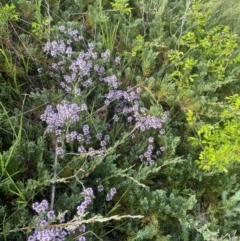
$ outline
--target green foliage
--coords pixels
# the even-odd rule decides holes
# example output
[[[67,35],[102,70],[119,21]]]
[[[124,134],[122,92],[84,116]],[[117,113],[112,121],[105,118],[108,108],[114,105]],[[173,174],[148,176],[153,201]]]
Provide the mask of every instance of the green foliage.
[[[189,139],[193,142],[191,143],[199,144],[203,149],[200,154],[197,162],[202,169],[208,171],[212,169],[212,168],[218,171],[227,171],[227,166],[235,162],[239,162],[239,107],[240,99],[237,94],[227,98],[229,104],[225,108],[220,115],[220,119],[217,123],[213,124],[203,124],[197,131],[198,137],[195,138],[193,137]],[[195,120],[196,122],[196,117],[194,117],[190,111],[188,117],[189,124],[192,125]]]
[[[0,65],[4,71],[5,71],[10,75],[12,79],[12,83],[9,84],[10,91],[14,92],[16,94],[20,94],[20,87],[18,83],[17,82],[17,70],[12,56],[3,48],[2,43],[1,42],[0,51]],[[11,22],[18,21],[19,17],[19,13],[16,10],[16,6],[12,4],[10,5],[7,4],[3,6],[1,4],[0,9],[0,33],[3,37],[7,32],[7,25]],[[0,81],[1,86],[2,85],[2,81]]]
[[[50,33],[50,25],[51,19],[49,18],[45,20],[40,23],[34,22],[31,23],[32,31],[39,39],[41,39],[49,37]]]
[[[10,118],[7,110],[1,102],[0,103],[1,107],[3,112],[1,118],[3,122],[5,120],[10,127],[11,132],[9,133],[13,134],[14,139],[14,143],[13,144],[9,149],[8,151],[1,154],[1,179],[5,173],[6,172],[8,176],[7,169],[7,168],[11,161],[12,156],[14,152],[19,145],[21,141],[22,135],[23,116],[23,114],[21,114],[19,122],[18,127],[15,126],[15,124],[11,118]]]
[[[144,37],[142,35],[138,35],[136,38],[134,45],[134,48],[132,50],[132,55],[134,58],[137,54],[137,52],[141,52],[143,50],[144,44]]]
[[[213,13],[211,14],[209,24],[212,25],[224,24],[229,26],[231,29],[231,31],[239,35],[240,31],[239,26],[239,21],[240,21],[239,17],[240,5],[238,1],[230,0],[231,1],[223,0],[219,0],[221,1],[215,0],[212,1],[213,7]]]
[[[82,201],[82,187],[93,187],[96,196],[85,219],[89,218],[86,240],[111,240],[204,241],[235,241],[239,239],[239,182],[239,108],[240,104],[239,73],[239,1],[161,0],[144,1],[106,0],[73,0],[67,1],[51,0],[45,1],[39,0],[30,2],[13,0],[0,4],[0,95],[1,99],[0,118],[0,240],[26,240],[32,230],[28,227],[36,217],[31,210],[32,203],[46,198],[50,200],[53,185],[57,186],[54,206],[60,213],[66,211],[67,221],[74,220],[76,206]],[[47,104],[57,105],[66,95],[59,87],[62,76],[55,78],[50,73],[54,59],[41,53],[44,42],[54,38],[66,40],[66,36],[59,34],[58,28],[63,25],[67,28],[78,29],[84,39],[83,43],[74,45],[73,52],[75,56],[93,41],[98,53],[110,49],[112,61],[107,64],[101,63],[111,75],[115,74],[122,83],[122,90],[131,85],[135,89],[140,86],[144,90],[139,101],[147,110],[147,114],[159,117],[165,111],[169,111],[169,119],[166,124],[166,133],[162,135],[153,131],[149,134],[155,137],[154,146],[165,146],[165,151],[158,157],[154,166],[145,166],[137,159],[146,149],[148,142],[146,136],[136,133],[135,139],[131,139],[131,125],[123,121],[114,125],[112,129],[107,128],[114,111],[113,106],[104,112],[102,99],[106,89],[97,85],[79,98],[72,96],[67,98],[80,104],[87,100],[91,107],[82,117],[81,122],[67,129],[81,131],[84,124],[90,125],[94,133],[102,132],[110,135],[111,141],[104,156],[90,161],[90,155],[76,155],[77,144],[62,142],[62,146],[68,153],[55,163],[55,140],[53,136],[44,134],[44,123],[38,121]],[[113,186],[117,186],[117,194],[111,202],[105,202],[106,192]],[[113,61],[118,54],[121,58],[121,64],[116,67]],[[97,187],[101,183],[106,189],[101,193],[97,193]],[[138,219],[133,219],[134,215],[143,215]],[[75,239],[71,235],[68,240]]]
[[[202,25],[194,32],[189,31],[189,32],[181,37],[178,44],[180,50],[174,50],[169,53],[168,58],[175,67],[175,70],[170,74],[170,78],[174,80],[179,88],[185,88],[194,83],[194,88],[199,91],[199,95],[204,91],[213,91],[232,80],[231,78],[226,79],[227,68],[233,68],[234,63],[238,62],[234,52],[238,47],[236,39],[237,36],[230,34],[228,26],[216,26],[208,32],[204,30]],[[204,88],[203,83],[207,83]],[[221,84],[217,81],[223,82]]]
[[[186,84],[187,85],[194,82],[198,82],[198,72],[202,76],[209,79],[214,78],[216,82],[221,81],[225,79],[226,68],[234,63],[239,60],[235,59],[237,58],[232,59],[232,55],[234,58],[234,50],[238,48],[236,37],[238,36],[230,34],[228,26],[216,26],[208,32],[206,30],[204,35],[203,33],[203,26],[199,27],[196,32],[189,32],[181,37],[179,44],[179,50],[174,51],[169,54],[169,58],[176,68],[176,69],[170,76],[175,80],[176,80],[179,86]]]
[[[13,81],[14,82],[9,84],[10,90],[12,92],[15,94],[19,95],[20,93],[20,86],[17,81],[17,70],[15,65],[13,61],[13,57],[10,55],[8,56],[6,52],[2,49],[0,49],[0,52],[2,56],[3,56],[5,61],[4,66],[6,72],[9,73],[9,74]]]
[[[1,4],[0,11],[0,18],[1,20],[0,25],[2,28],[2,25],[6,23],[8,21],[17,21],[19,17],[19,13],[17,11],[16,13],[16,8],[14,4],[8,5],[9,4],[5,4],[3,7]]]
[[[121,15],[127,14],[131,14],[131,8],[129,6],[128,0],[113,0],[115,1],[110,3],[112,7],[115,11],[119,11]]]
[[[115,13],[114,16],[103,9],[103,7],[102,0],[100,0],[89,6],[89,18],[88,16],[90,27],[93,28],[100,27],[101,31],[101,40],[107,50],[108,48],[112,53],[116,42],[116,37],[119,26],[123,21],[126,21],[125,15],[131,15],[131,9],[129,6],[128,1],[122,0],[117,0],[111,3],[112,8]],[[112,22],[112,24],[109,23]]]
[[[223,100],[227,96],[231,94],[231,90],[233,86],[238,80],[238,70],[237,66],[238,60],[238,39],[237,35],[232,34],[228,26],[220,25],[208,28],[209,15],[211,14],[211,5],[208,3],[203,5],[200,1],[194,1],[185,13],[185,20],[180,33],[173,36],[167,45],[168,51],[163,48],[160,50],[157,58],[155,57],[155,63],[159,62],[159,57],[164,56],[163,64],[160,70],[157,70],[158,64],[152,72],[156,75],[158,80],[152,89],[149,85],[149,89],[153,92],[155,97],[158,102],[165,102],[172,106],[180,106],[181,111],[186,112],[190,110],[198,114],[211,115],[215,112],[215,108],[211,107],[219,100]],[[153,64],[149,63],[149,66],[154,66]],[[187,28],[190,23],[191,27]]]
[[[239,205],[240,197],[240,191],[237,191],[234,195],[229,198],[227,198],[227,193],[225,192],[223,192],[222,196],[225,213],[225,217],[228,219],[232,219],[231,225],[239,225],[239,221],[237,219],[238,216],[240,211]],[[227,225],[231,224],[229,223],[231,222],[226,222]]]

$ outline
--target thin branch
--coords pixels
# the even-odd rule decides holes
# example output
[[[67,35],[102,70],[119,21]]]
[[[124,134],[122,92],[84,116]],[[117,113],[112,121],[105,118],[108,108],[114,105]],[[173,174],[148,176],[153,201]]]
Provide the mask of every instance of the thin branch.
[[[180,28],[180,32],[179,37],[177,42],[178,44],[180,40],[183,33],[183,28],[185,23],[187,19],[187,13],[191,5],[191,0],[187,0],[186,3],[186,8],[184,14],[182,18],[182,22]]]
[[[55,224],[51,224],[43,226],[41,226],[42,229],[57,228],[63,228],[67,229],[69,227],[74,226],[78,226],[82,224],[92,223],[99,222],[105,222],[113,220],[120,220],[124,218],[129,218],[133,219],[140,218],[138,219],[145,217],[141,215],[124,215],[122,216],[116,215],[108,217],[103,217],[99,215],[100,216],[95,216],[89,219],[85,220],[80,220],[80,218],[79,216],[79,220],[73,220],[69,222],[65,223]],[[38,228],[35,226],[31,226],[27,227],[19,228],[8,231],[10,233],[22,231],[25,231],[34,229]],[[1,235],[5,232],[0,232],[0,236]]]

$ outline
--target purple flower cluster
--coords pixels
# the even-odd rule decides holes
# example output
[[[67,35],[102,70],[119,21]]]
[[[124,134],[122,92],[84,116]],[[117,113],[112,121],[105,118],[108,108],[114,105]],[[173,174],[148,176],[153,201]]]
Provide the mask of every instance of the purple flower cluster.
[[[143,158],[146,158],[147,161],[144,162],[147,166],[148,164],[152,165],[156,162],[152,159],[153,146],[150,144],[148,147],[147,151],[142,155],[140,155],[140,159],[143,161]]]
[[[64,149],[62,147],[58,147],[58,145],[55,150],[56,155],[59,156],[63,156],[64,154]]]
[[[51,132],[56,132],[56,136],[57,135],[59,134],[59,130],[65,125],[70,125],[74,123],[75,122],[79,121],[79,112],[83,111],[82,110],[77,104],[68,102],[69,101],[63,100],[61,103],[56,105],[56,109],[53,108],[53,106],[49,105],[46,108],[44,112],[40,117],[41,120],[46,122],[47,126],[46,128],[46,132],[50,133]]]
[[[146,114],[146,109],[141,107],[139,100],[142,89],[138,86],[135,90],[131,87],[128,87],[126,91],[118,89],[120,84],[115,75],[108,76],[104,67],[99,64],[99,59],[104,63],[111,61],[111,55],[109,49],[102,53],[100,59],[94,50],[94,45],[90,43],[86,52],[82,51],[74,58],[72,55],[70,61],[67,56],[68,56],[72,53],[71,46],[74,42],[78,42],[83,39],[76,30],[71,29],[67,31],[63,25],[58,29],[69,37],[65,44],[61,41],[55,41],[49,42],[44,46],[44,51],[50,54],[56,61],[55,65],[56,69],[54,76],[63,80],[61,83],[62,88],[69,94],[81,94],[84,89],[91,88],[99,82],[106,84],[109,88],[108,92],[104,95],[106,105],[115,104],[115,114],[112,119],[116,122],[118,122],[121,116],[125,116],[128,123],[131,123],[142,132],[152,129],[159,130],[161,134],[164,134],[164,130],[161,125],[166,121],[167,113],[164,113],[162,117],[150,116]],[[54,125],[52,120],[55,114],[51,107],[48,107],[46,111],[48,114],[43,115],[42,119],[47,119],[47,123],[49,123],[49,127],[47,129],[50,133],[53,128],[54,130]],[[73,140],[75,137],[69,136],[67,137],[67,141]],[[116,57],[114,62],[120,63],[120,58]],[[104,142],[100,145],[104,147]],[[81,111],[79,109],[76,114]],[[57,53],[52,55],[52,52]]]
[[[126,91],[120,90],[116,90],[114,89],[109,91],[105,96],[106,99],[104,104],[108,105],[113,102],[117,101],[115,110],[115,114],[112,119],[116,122],[120,121],[119,120],[119,116],[124,116],[128,123],[132,123],[134,127],[141,132],[144,132],[152,130],[158,130],[158,133],[162,135],[166,132],[163,128],[163,123],[167,120],[168,112],[164,112],[161,117],[151,116],[147,114],[147,110],[141,107],[140,102],[140,98],[141,88],[139,87],[134,91],[130,86]],[[158,155],[162,154],[163,148],[162,146],[160,150],[157,150],[155,154],[153,152],[154,147],[153,146],[154,138],[150,137],[148,142],[152,144],[148,146],[148,150],[139,157],[142,162],[146,165],[153,165]],[[131,136],[133,140],[136,135],[132,134]]]
[[[79,107],[76,103],[72,103],[68,101],[64,100],[59,104],[57,104],[55,109],[51,104],[47,106],[44,112],[40,117],[42,121],[46,122],[47,125],[46,130],[47,133],[51,133],[54,132],[56,137],[57,137],[57,143],[61,143],[62,142],[62,138],[61,138],[64,133],[64,126],[70,126],[74,123],[79,121],[80,120],[79,113],[86,110],[87,109],[85,104]],[[67,134],[66,135],[66,141],[69,142],[74,140],[78,138],[77,132],[75,131],[74,131]],[[64,156],[64,151],[62,147],[58,145],[55,150],[56,155],[60,156]],[[86,142],[90,142],[89,139],[89,135]]]
[[[81,221],[82,217],[86,212],[87,207],[92,201],[93,196],[93,192],[92,188],[87,188],[81,193],[84,197],[84,201],[77,207],[77,211],[78,217],[73,219],[73,222],[77,220],[76,224],[68,225],[65,226],[65,229],[58,227],[54,227],[53,223],[56,223],[57,220],[61,223],[64,222],[64,216],[62,215],[56,216],[54,210],[48,211],[49,204],[45,199],[40,203],[36,202],[32,205],[33,209],[40,215],[36,217],[36,222],[39,227],[34,230],[33,234],[28,237],[28,241],[65,241],[67,236],[71,233],[75,233],[77,231],[82,233],[86,232],[86,226],[83,224],[79,226],[78,221]],[[87,239],[82,235],[76,239],[83,241]]]
[[[75,43],[83,40],[83,37],[79,34],[77,30],[65,30],[65,26],[61,26],[60,31],[65,34],[70,38],[66,42],[56,40],[46,43],[43,49],[44,51],[56,60],[52,65],[53,72],[50,75],[54,77],[62,80],[60,85],[67,93],[77,95],[81,95],[83,90],[93,86],[95,84],[92,78],[93,76],[97,80],[102,82],[106,84],[110,87],[117,88],[119,84],[117,80],[115,75],[109,76],[104,76],[105,72],[105,68],[98,64],[99,60],[105,62],[110,62],[110,51],[108,50],[101,54],[101,59],[99,59],[98,54],[94,50],[94,45],[90,43],[87,51],[80,51],[77,55],[73,53],[72,45]],[[118,62],[121,59],[117,59]]]
[[[44,199],[41,203],[35,202],[32,206],[35,211],[40,215],[36,218],[37,224],[38,222],[39,230],[37,227],[34,231],[33,234],[28,237],[28,241],[40,241],[44,240],[49,241],[65,241],[67,234],[68,236],[68,232],[58,227],[49,227],[51,223],[56,222],[57,218],[54,211],[53,210],[47,211],[49,206],[49,203],[45,200]],[[61,223],[63,217],[62,216],[59,218]]]
[[[121,60],[122,59],[118,56],[117,56],[114,61],[115,64],[120,64]]]
[[[52,57],[56,57],[58,55],[62,56],[61,55],[66,53],[66,46],[63,40],[61,40],[59,41],[55,40],[51,42],[47,42],[45,45],[43,50],[46,52],[48,52]]]
[[[89,129],[90,129],[88,125],[84,125],[83,127],[83,131],[84,135],[88,135],[89,133]]]
[[[78,133],[75,131],[74,131],[70,132],[70,133],[66,135],[66,140],[68,143],[77,139]]]
[[[151,128],[156,129],[161,129],[162,125],[162,122],[160,118],[153,116],[139,116],[135,119],[137,119],[137,121],[135,125],[137,127],[143,132],[147,130],[150,130]]]
[[[101,54],[101,58],[106,61],[110,59],[110,52],[111,51],[107,50],[105,52]]]
[[[117,140],[118,137],[110,138],[107,132],[112,127],[116,128],[120,126],[129,130],[135,129],[130,138],[136,140],[139,133],[145,133],[153,131],[156,133],[164,134],[163,123],[167,120],[168,113],[166,112],[160,117],[148,115],[147,109],[143,108],[140,101],[140,97],[142,90],[140,87],[133,88],[129,86],[125,91],[120,88],[121,83],[117,79],[115,75],[108,75],[105,67],[107,63],[120,64],[120,58],[116,57],[111,63],[111,52],[107,50],[99,56],[94,50],[94,45],[89,43],[86,51],[75,52],[74,42],[82,43],[83,38],[75,29],[66,29],[63,25],[58,29],[69,37],[66,41],[60,40],[55,40],[51,42],[47,42],[43,50],[54,59],[51,76],[59,80],[61,88],[66,92],[66,99],[55,106],[48,105],[39,119],[47,123],[46,132],[55,134],[57,142],[55,153],[59,156],[64,156],[64,151],[62,142],[78,142],[78,151],[81,155],[86,154],[91,157],[102,156],[106,153],[107,147],[111,145],[110,141]],[[63,229],[55,227],[49,227],[52,222],[60,221],[56,216],[53,210],[48,211],[49,206],[47,201],[44,200],[40,203],[33,203],[33,209],[39,214],[38,221],[38,225],[42,227],[39,231],[37,228],[28,240],[64,240],[68,234],[78,231],[84,233],[86,229],[86,225],[72,225]],[[95,125],[87,125],[91,122],[81,117],[82,112],[90,109],[92,113],[99,113],[99,103],[104,104],[108,110],[113,109],[109,123],[105,123],[106,128],[103,132],[99,132]],[[156,150],[153,137],[149,137],[147,150],[138,158],[146,165],[153,165],[158,157],[164,150],[164,146]],[[81,221],[93,199],[93,192],[92,188],[87,188],[82,193],[84,199],[77,208],[77,215],[74,221]],[[91,91],[95,91],[100,84],[101,86],[100,90],[105,91],[100,95],[96,95],[93,105],[88,108],[89,98]],[[115,186],[109,190],[106,196],[106,201],[111,201],[117,192]],[[75,122],[81,123],[81,129],[76,131],[71,128]],[[105,189],[100,183],[96,188],[100,193]],[[77,240],[82,241],[87,239],[81,234]],[[66,100],[78,100],[78,104]],[[94,143],[94,149],[90,144]]]
[[[84,236],[80,236],[77,240],[78,241],[86,241],[86,238]]]
[[[43,230],[35,230],[33,234],[34,235],[32,235],[28,237],[28,241],[61,241],[65,241],[68,233],[62,229],[60,228],[54,227],[56,228],[47,228]]]
[[[114,187],[110,189],[109,193],[107,193],[106,200],[107,201],[108,201],[112,200],[115,195],[117,192],[115,187]]]
[[[117,192],[115,187],[114,187],[110,189],[106,196],[106,201],[111,201]],[[101,184],[100,183],[97,187],[98,192],[103,192],[104,190],[104,186]],[[101,178],[97,178],[96,181],[98,183],[100,182]]]
[[[167,117],[167,112],[165,112],[161,118],[154,116],[150,116],[146,114],[146,109],[140,107],[139,99],[140,99],[141,88],[137,88],[135,92],[130,86],[126,91],[118,90],[111,90],[106,94],[105,95],[106,101],[105,99],[105,104],[108,105],[112,102],[116,101],[117,99],[116,109],[115,109],[117,114],[115,114],[113,118],[117,122],[119,119],[119,115],[123,115],[127,117],[127,122],[135,122],[135,127],[141,131],[144,132],[151,129],[159,129],[161,134],[163,133],[162,124],[166,121]]]
[[[86,210],[88,206],[92,201],[93,196],[93,192],[92,188],[88,188],[84,190],[82,194],[84,195],[84,200],[77,208],[77,213],[80,217],[83,216],[86,211]]]
[[[102,79],[100,79],[104,82],[110,87],[114,89],[117,89],[120,83],[118,81],[115,75],[111,75],[113,76],[108,76]]]
[[[98,191],[101,192],[104,190],[103,184],[102,186],[101,184],[97,186]]]
[[[42,202],[40,203],[37,202],[33,203],[32,207],[37,213],[44,212],[49,208],[49,204],[47,200],[42,200]]]
[[[149,144],[147,149],[143,154],[139,156],[140,160],[146,165],[151,165],[155,164],[155,161],[158,156],[165,150],[164,147],[160,147],[155,153],[154,155],[154,147],[153,147],[152,143],[154,140],[151,136],[149,139]]]

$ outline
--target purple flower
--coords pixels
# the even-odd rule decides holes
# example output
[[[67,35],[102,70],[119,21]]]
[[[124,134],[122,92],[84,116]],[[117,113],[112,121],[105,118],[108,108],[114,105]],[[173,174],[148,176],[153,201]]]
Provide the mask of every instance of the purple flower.
[[[105,147],[107,143],[106,142],[104,139],[103,141],[101,141],[100,145],[103,147]]]
[[[76,138],[77,140],[78,133],[75,131],[72,132],[66,135],[66,140],[67,142],[74,141]]]
[[[97,133],[96,136],[97,139],[100,140],[101,140],[102,136],[102,133]]]
[[[55,131],[55,135],[57,136],[61,136],[61,135],[63,131],[59,129]]]
[[[161,129],[159,133],[162,135],[165,134],[165,130],[163,129]]]
[[[84,190],[83,194],[87,196],[93,196],[93,189],[92,188],[88,188]]]
[[[113,117],[114,121],[117,122],[119,121],[119,117],[115,114]]]
[[[85,141],[86,144],[91,144],[91,135],[87,135]]]
[[[128,122],[131,122],[133,119],[130,115],[127,119]]]
[[[42,218],[39,223],[40,226],[45,226],[49,224],[49,222],[48,222],[44,219]]]
[[[110,52],[111,51],[107,50],[105,52],[101,54],[101,58],[105,61],[109,60],[110,56]]]
[[[85,196],[83,197],[85,197],[83,202],[77,207],[77,214],[80,216],[84,214],[85,213],[88,206],[91,203],[93,195],[93,191],[92,188],[88,188],[86,189],[81,193]]]
[[[118,56],[117,56],[114,61],[116,64],[120,64],[121,58]]]
[[[88,109],[86,104],[82,104],[81,107],[81,111],[84,111]]]
[[[138,95],[142,92],[142,91],[141,87],[137,87],[136,92]]]
[[[103,185],[98,185],[97,189],[98,189],[99,192],[102,192],[104,189]]]
[[[86,230],[86,226],[84,224],[80,226],[79,231],[81,232],[85,232]]]
[[[64,32],[65,28],[65,26],[61,25],[60,27],[59,25],[59,30],[62,32]]]
[[[69,125],[75,122],[79,121],[79,117],[78,113],[82,110],[75,103],[71,103],[65,100],[64,99],[61,103],[56,106],[56,109],[52,108],[54,107],[50,105],[47,106],[45,111],[40,117],[41,120],[46,122],[47,126],[46,131],[48,132],[52,132],[56,130],[58,130],[65,125]]]
[[[84,236],[80,236],[78,239],[78,241],[86,241],[86,238]]]
[[[160,147],[160,151],[163,151],[161,152],[165,151],[165,149],[162,145],[162,147]]]
[[[40,230],[36,229],[32,235],[28,237],[28,241],[60,241],[64,241],[66,240],[65,236],[66,237],[68,233],[64,230],[54,227],[56,228],[52,228]]]
[[[68,34],[71,36],[75,36],[79,33],[78,32],[77,30],[69,29],[68,30]]]
[[[64,155],[64,151],[62,147],[57,147],[55,150],[56,155],[59,156],[63,156]]]
[[[66,53],[68,56],[69,57],[71,57],[72,51],[72,47],[69,46],[68,48],[67,46]]]
[[[150,142],[148,143],[153,143],[154,142],[154,138],[153,137],[149,137],[148,141]]]
[[[150,165],[156,164],[155,163],[155,161],[151,159],[148,160],[148,161]]]
[[[83,153],[87,153],[86,149],[82,146],[81,146],[79,147],[78,148],[78,152]]]
[[[43,201],[39,204],[38,202],[33,203],[32,208],[38,213],[42,212],[47,210],[49,206],[49,202],[48,204],[47,200],[41,200]]]
[[[111,75],[113,76],[108,76],[103,79],[103,80],[108,86],[114,88],[112,89],[117,89],[117,88],[119,84],[119,83],[115,75]]]
[[[154,148],[152,144],[149,144],[147,149],[143,154],[139,156],[139,159],[146,165],[151,165],[155,164],[155,161],[158,155],[162,153],[161,152],[160,150],[157,150],[155,154],[153,152]],[[150,138],[152,138],[151,136],[149,139],[151,140]]]
[[[114,187],[112,188],[111,188],[109,193],[108,193],[106,197],[106,201],[108,201],[112,200],[114,196],[117,192],[115,187]]]
[[[105,135],[104,138],[105,141],[108,142],[110,141],[110,136],[109,135]]]
[[[78,134],[77,136],[77,140],[80,141],[84,141],[85,139],[84,140],[84,135],[82,134]]]
[[[89,133],[89,126],[88,125],[84,125],[83,127],[83,131],[84,135],[90,134]]]
[[[47,216],[49,220],[54,219],[56,217],[54,211],[52,210],[48,212],[47,211]]]

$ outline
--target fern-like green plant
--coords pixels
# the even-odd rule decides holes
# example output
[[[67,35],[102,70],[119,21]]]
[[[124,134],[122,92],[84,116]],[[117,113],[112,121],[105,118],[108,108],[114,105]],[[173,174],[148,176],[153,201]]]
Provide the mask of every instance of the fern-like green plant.
[[[240,117],[240,96],[236,94],[227,98],[227,104],[224,109],[220,115],[220,121],[214,124],[207,123],[202,125],[197,131],[198,138],[191,137],[189,140],[193,143],[198,144],[203,148],[199,155],[199,160],[196,161],[201,169],[208,171],[214,169],[218,171],[227,171],[227,167],[235,162],[240,162],[239,158],[240,152],[239,148],[240,144],[239,142],[240,138],[240,127],[239,123]],[[189,124],[192,125],[195,120],[196,122],[196,117],[194,117],[190,111],[188,117]]]

